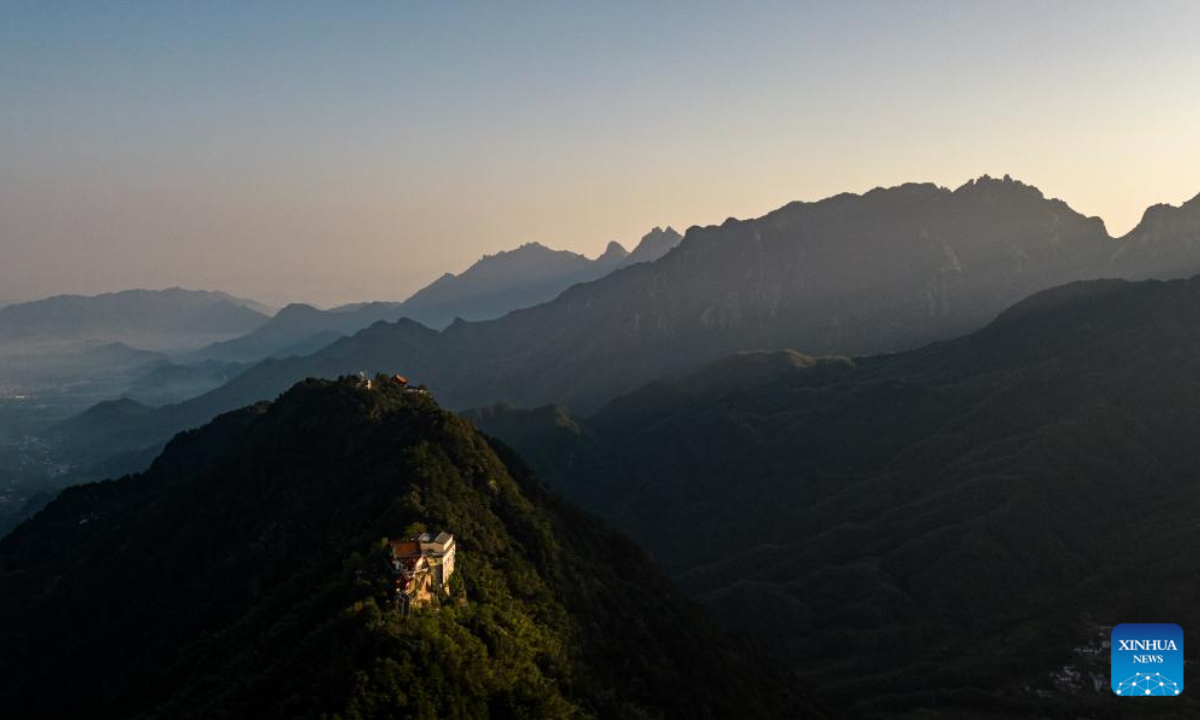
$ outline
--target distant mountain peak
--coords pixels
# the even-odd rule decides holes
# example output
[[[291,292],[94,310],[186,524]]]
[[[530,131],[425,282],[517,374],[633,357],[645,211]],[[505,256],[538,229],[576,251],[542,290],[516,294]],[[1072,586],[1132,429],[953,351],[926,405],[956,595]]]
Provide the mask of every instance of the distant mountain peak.
[[[603,260],[615,258],[622,259],[630,254],[619,242],[613,240],[608,243],[605,250],[596,260]]]
[[[603,253],[593,259],[569,250],[557,250],[537,242],[527,242],[514,249],[485,255],[459,275],[447,275],[413,294],[405,303],[405,313],[431,327],[449,328],[457,318],[470,322],[494,319],[514,310],[531,307],[549,301],[571,286],[596,280],[625,265],[640,261],[616,240],[608,243]]]
[[[968,181],[954,191],[955,195],[982,195],[986,198],[1002,197],[1023,198],[1042,200],[1046,197],[1037,187],[1012,178],[1008,173],[1000,178],[995,178],[985,173],[978,178]]]
[[[510,251],[500,251],[495,255],[502,255],[509,254],[520,251],[547,251],[554,252],[553,249],[537,241],[524,242],[514,250]]]
[[[490,254],[486,254],[461,273],[449,277],[459,281],[469,281],[493,272],[510,272],[512,268],[519,268],[523,266],[537,267],[542,265],[562,263],[579,264],[589,262],[583,255],[567,250],[556,250],[538,242],[526,242],[511,250],[503,250]]]
[[[119,341],[144,349],[181,349],[201,344],[214,338],[236,336],[260,326],[268,320],[268,314],[254,308],[263,306],[222,292],[189,290],[172,288],[164,290],[134,289],[91,296],[75,295],[59,295],[35,301],[7,306],[0,313],[0,342],[8,341],[30,343]]]
[[[276,318],[285,318],[289,316],[304,316],[321,312],[314,306],[304,303],[289,303],[277,313]]]
[[[1141,219],[1140,224],[1146,224],[1154,222],[1171,215],[1180,208],[1167,203],[1156,203],[1146,208]]]
[[[676,242],[683,237],[672,227],[668,225],[665,229],[660,226],[656,226],[649,232],[641,238],[639,245],[648,241],[655,241],[659,239],[674,239]]]
[[[633,265],[637,263],[654,261],[661,257],[679,244],[683,238],[674,228],[668,226],[664,229],[660,226],[655,226],[652,230],[642,237],[637,245],[624,261],[621,266]]]
[[[1183,216],[1192,217],[1200,213],[1200,194],[1177,206],[1167,203],[1157,203],[1147,208],[1143,215],[1142,222],[1157,220],[1166,217]]]

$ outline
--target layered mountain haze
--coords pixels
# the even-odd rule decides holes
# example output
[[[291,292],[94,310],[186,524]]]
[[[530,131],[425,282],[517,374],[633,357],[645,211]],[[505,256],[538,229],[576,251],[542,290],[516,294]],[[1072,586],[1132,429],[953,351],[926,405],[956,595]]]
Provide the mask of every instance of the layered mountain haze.
[[[324,310],[298,303],[285,306],[267,323],[247,334],[207,346],[195,352],[192,357],[203,360],[211,359],[241,362],[259,361],[268,358],[311,354],[344,336],[380,321],[394,321],[403,316],[403,303],[374,302]]]
[[[523,3],[168,3],[131,0],[118,3],[6,3],[0,32],[0,720],[1169,720],[1199,717],[1200,579],[1200,93],[1187,90],[1200,72],[1200,2],[993,2]]]
[[[510,311],[550,301],[572,285],[601,278],[615,270],[633,264],[657,260],[677,245],[683,238],[669,226],[666,230],[656,227],[640,240],[632,253],[615,240],[609,243],[604,253],[593,260],[574,252],[550,249],[538,243],[530,243],[513,250],[486,256],[459,275],[446,274],[405,301],[405,316],[432,328],[442,329],[457,319],[476,321],[498,318]]]
[[[148,350],[179,350],[246,333],[268,321],[270,309],[257,303],[218,292],[188,290],[173,288],[161,291],[133,290],[87,297],[66,295],[0,308],[0,353],[39,351],[45,346],[86,343],[99,344],[118,342]]]
[[[1200,494],[1194,478],[1200,452],[1200,278],[1168,282],[1090,281],[1046,291],[1017,304],[977,334],[903,353],[859,358],[813,358],[785,351],[734,356],[685,378],[652,384],[583,419],[558,408],[523,410],[499,406],[469,414],[480,427],[514,445],[553,488],[623,528],[665,565],[680,586],[730,627],[776,642],[808,687],[821,688],[837,714],[913,713],[917,717],[959,717],[987,711],[1020,716],[1114,717],[1107,677],[1106,627],[1163,618],[1187,628],[1200,624],[1196,543]],[[1181,704],[1148,708],[1146,717],[1195,715],[1197,701],[1180,698]]]
[[[231,717],[560,717],[638,718],[812,717],[815,711],[764,658],[728,641],[675,592],[637,547],[546,492],[508,448],[492,445],[463,420],[438,408],[429,396],[389,384],[366,390],[359,382],[307,382],[273,402],[238,411],[174,440],[146,474],[70,489],[0,544],[1,703],[9,716],[30,718]],[[429,529],[452,533],[459,549],[448,592],[407,613],[397,602],[384,544]],[[70,693],[59,692],[66,666],[73,667]]]
[[[604,253],[593,260],[571,251],[553,250],[538,243],[528,243],[516,249],[486,256],[459,275],[446,274],[405,301],[408,317],[436,329],[444,328],[457,318],[468,320],[486,320],[501,316],[508,310],[535,305],[552,299],[563,290],[576,283],[597,279],[616,269],[629,254],[619,243],[611,242]]]
[[[1185,211],[1168,234],[1140,226],[1126,239],[1110,238],[1099,219],[1085,217],[1018,180],[983,177],[954,190],[915,184],[788,205],[761,218],[690,229],[682,243],[657,261],[633,264],[592,282],[572,286],[552,301],[485,322],[456,321],[440,333],[411,321],[375,325],[306,357],[268,362],[250,369],[222,388],[161,412],[138,426],[147,443],[160,443],[176,431],[197,425],[221,412],[274,396],[305,376],[332,377],[363,369],[398,371],[431,385],[449,407],[462,409],[502,401],[525,407],[557,402],[585,412],[659,377],[689,372],[726,355],[756,349],[795,348],[809,354],[856,355],[896,351],[963,334],[983,326],[1007,306],[1036,291],[1075,280],[1111,276],[1186,275],[1200,269],[1200,253],[1189,250],[1200,231]],[[1148,213],[1148,224],[1164,211]],[[123,433],[132,428],[98,428]]]
[[[0,354],[0,408],[12,409],[13,418],[0,416],[0,429],[27,428],[73,415],[101,400],[121,394],[158,368],[170,363],[162,354],[133,348],[119,341],[100,345],[79,345],[57,346],[55,352],[20,352],[9,355]],[[203,389],[210,390],[215,386],[208,384]]]
[[[404,317],[438,330],[458,318],[475,321],[496,318],[514,310],[549,301],[574,284],[597,279],[623,266],[656,260],[678,244],[682,237],[672,229],[655,228],[629,253],[618,242],[611,242],[605,252],[594,260],[573,252],[553,249],[532,242],[513,250],[485,256],[459,275],[447,273],[403,302],[360,303],[322,310],[303,304],[288,305],[266,324],[247,335],[200,349],[193,357],[244,362],[311,354],[345,335],[351,335],[377,322],[395,322]]]
[[[148,371],[133,379],[126,390],[121,394],[125,397],[147,405],[156,406],[179,402],[206,392],[227,383],[249,366],[245,364],[213,360],[184,364],[164,360],[148,366]]]

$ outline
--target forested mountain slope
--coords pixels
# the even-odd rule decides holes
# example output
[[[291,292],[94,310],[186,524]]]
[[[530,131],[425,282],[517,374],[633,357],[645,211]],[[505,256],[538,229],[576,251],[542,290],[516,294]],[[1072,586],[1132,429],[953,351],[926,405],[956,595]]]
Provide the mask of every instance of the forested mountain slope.
[[[274,402],[240,410],[175,439],[145,474],[71,488],[0,543],[0,704],[9,718],[432,717],[809,717],[810,707],[766,660],[726,641],[694,607],[683,601],[635,545],[543,491],[510,449],[494,447],[461,418],[441,410],[429,396],[388,385],[370,391],[349,382],[311,381],[299,384]],[[426,529],[445,530],[457,537],[459,555],[449,597],[405,616],[389,599],[393,591],[380,544]]]
[[[779,643],[808,687],[821,687],[836,710],[866,714],[937,707],[949,716],[986,709],[1015,713],[1117,718],[1097,637],[1120,622],[1172,622],[1188,628],[1200,624],[1198,565],[1200,434],[1200,278],[1168,282],[1087,281],[1041,293],[1012,307],[984,329],[961,339],[893,355],[817,359],[789,352],[736,355],[684,379],[653,383],[586,418],[573,417],[563,409],[520,410],[500,406],[469,414],[482,428],[512,442],[554,488],[627,531],[667,567],[682,588],[729,625]],[[1150,708],[1179,717],[1198,712],[1193,700]]]

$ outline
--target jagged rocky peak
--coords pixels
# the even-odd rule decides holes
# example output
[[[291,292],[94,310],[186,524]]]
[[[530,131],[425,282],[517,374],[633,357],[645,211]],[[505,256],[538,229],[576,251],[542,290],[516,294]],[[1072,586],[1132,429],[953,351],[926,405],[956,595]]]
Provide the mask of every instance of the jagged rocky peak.
[[[675,241],[681,240],[681,236],[672,226],[667,226],[665,229],[660,226],[656,226],[648,233],[642,237],[640,243],[650,242]]]
[[[619,268],[643,262],[652,262],[660,258],[679,244],[682,240],[682,236],[672,228],[668,226],[665,230],[660,226],[656,226],[641,238],[631,253],[627,252],[620,259]],[[610,251],[616,243],[610,243]],[[605,258],[610,254],[606,251]]]
[[[483,262],[492,259],[514,258],[524,255],[534,255],[544,253],[552,253],[556,251],[537,241],[530,241],[522,244],[516,248],[511,250],[502,250],[492,254],[487,254],[483,255],[479,262]]]
[[[852,202],[856,200],[882,197],[897,198],[923,198],[946,193],[947,189],[930,182],[908,182],[896,186],[886,187],[877,187],[860,196],[853,193],[843,193],[830,199],[845,202]]]
[[[995,178],[985,174],[978,178],[968,181],[954,191],[956,195],[967,196],[977,196],[986,200],[1013,199],[1044,200],[1045,196],[1037,187],[1012,178],[1009,174],[1005,174],[1002,178]]]
[[[657,226],[641,238],[635,250],[635,252],[661,248],[669,249],[675,246],[682,240],[682,236],[671,226],[664,228]]]

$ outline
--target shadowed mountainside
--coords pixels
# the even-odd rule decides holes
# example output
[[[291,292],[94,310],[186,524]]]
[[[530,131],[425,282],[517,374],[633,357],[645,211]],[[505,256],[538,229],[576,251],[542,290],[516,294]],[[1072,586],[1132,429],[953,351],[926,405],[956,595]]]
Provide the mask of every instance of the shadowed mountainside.
[[[1197,581],[1200,492],[1195,473],[1200,457],[1200,278],[1167,282],[1087,281],[1040,293],[1016,305],[977,334],[903,353],[862,358],[813,358],[787,352],[734,356],[683,379],[657,382],[613,402],[590,418],[574,418],[562,408],[522,410],[499,406],[468,414],[481,427],[513,444],[553,488],[623,528],[667,567],[682,588],[729,626],[771,640],[791,659],[807,687],[821,688],[838,711],[867,715],[933,708],[951,718],[964,711],[1121,718],[1108,689],[1104,627],[1124,622],[1173,622],[1189,628],[1200,623],[1200,585]],[[1146,716],[1196,714],[1195,700],[1148,708]]]
[[[567,717],[809,717],[811,708],[762,658],[728,642],[676,592],[634,545],[542,490],[511,450],[491,445],[464,420],[442,410],[427,396],[388,386],[369,391],[349,382],[310,381],[297,385],[274,403],[239,410],[174,440],[146,474],[71,488],[0,543],[1,703],[13,717]],[[429,528],[453,532],[459,552],[449,598],[405,616],[389,599],[394,590],[380,543]]]

